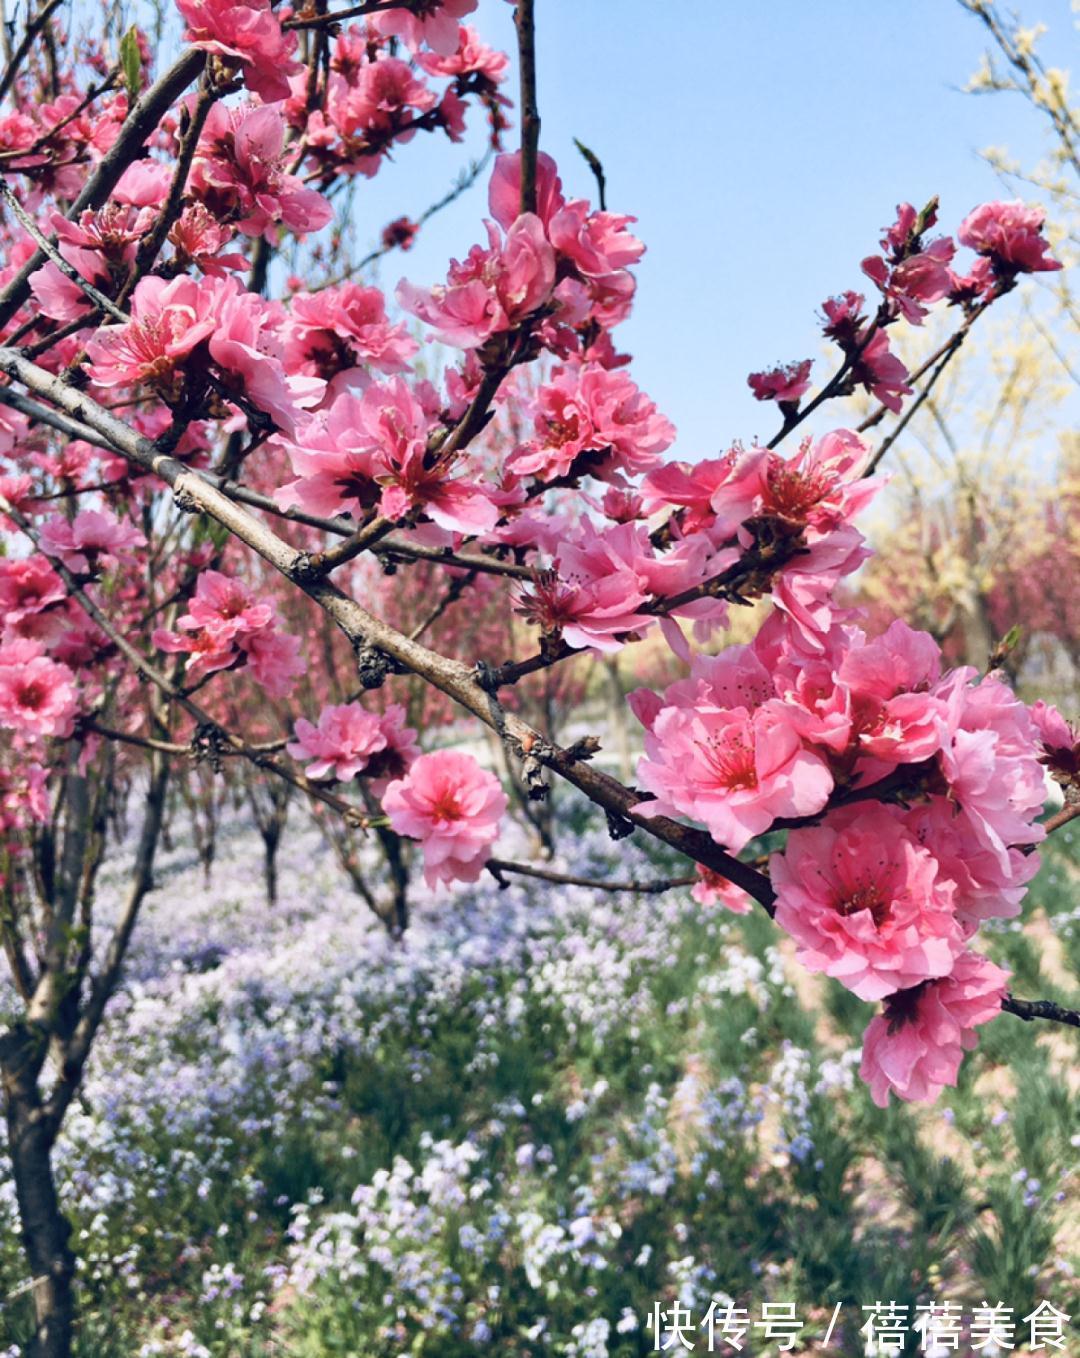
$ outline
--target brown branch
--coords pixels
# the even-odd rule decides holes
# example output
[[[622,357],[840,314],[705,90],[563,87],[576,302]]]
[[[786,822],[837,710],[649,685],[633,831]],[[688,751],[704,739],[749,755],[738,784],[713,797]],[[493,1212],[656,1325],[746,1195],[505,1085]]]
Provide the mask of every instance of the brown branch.
[[[0,81],[0,100],[6,96],[17,77],[19,69],[37,36],[44,28],[52,14],[59,8],[64,0],[48,0],[41,11],[28,21],[22,40],[7,65]]]
[[[534,0],[516,0],[515,21],[518,43],[521,122],[520,206],[520,213],[535,213],[537,209],[537,165],[541,120],[537,103]]]
[[[126,324],[129,318],[115,303],[81,275],[60,253],[57,247],[46,238],[5,180],[0,177],[0,194],[11,209],[21,225],[42,252],[61,272],[82,291],[97,310],[105,312],[115,320]],[[89,321],[89,315],[83,322]]]
[[[1080,815],[1080,801],[1068,803],[1057,812],[1041,823],[1047,835],[1061,828]]]
[[[1002,1004],[1002,1011],[1011,1013],[1026,1021],[1042,1019],[1080,1028],[1080,1012],[1070,1009],[1050,1000],[1024,1000],[1007,993]]]
[[[615,881],[601,880],[559,873],[529,865],[493,858],[486,861],[484,866],[502,886],[509,885],[502,880],[502,874],[510,873],[546,881],[556,884],[580,886],[607,892],[632,892],[640,894],[658,894],[668,890],[692,885],[699,880],[696,875],[667,879]]]
[[[284,30],[294,30],[317,29],[351,19],[384,12],[395,9],[405,9],[415,11],[416,6],[404,0],[366,0],[366,2],[338,12],[312,16],[295,17],[285,20],[281,25]]]

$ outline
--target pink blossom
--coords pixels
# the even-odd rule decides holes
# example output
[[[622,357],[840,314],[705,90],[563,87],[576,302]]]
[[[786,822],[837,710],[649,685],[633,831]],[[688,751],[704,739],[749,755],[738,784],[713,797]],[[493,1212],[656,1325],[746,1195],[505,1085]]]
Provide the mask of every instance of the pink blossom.
[[[888,1105],[890,1092],[907,1101],[934,1102],[944,1087],[955,1084],[964,1052],[976,1046],[975,1028],[1000,1014],[1009,974],[981,955],[968,951],[958,956],[950,975],[895,993],[885,1002],[883,1014],[872,1019],[864,1036],[860,1075],[870,1087],[872,1099],[880,1108]]]
[[[430,75],[453,76],[479,76],[492,89],[505,79],[509,66],[509,59],[507,55],[486,45],[471,26],[463,25],[457,29],[457,45],[452,54],[440,53],[435,50],[417,53],[416,61]]]
[[[682,462],[669,462],[649,474],[642,487],[646,510],[650,513],[667,506],[676,507],[683,532],[709,531],[716,540],[729,539],[744,521],[753,515],[763,488],[763,462],[767,451],[756,447],[749,450],[736,446],[719,458],[706,460],[693,465]]]
[[[181,276],[169,282],[154,275],[141,280],[133,292],[131,307],[132,319],[125,325],[101,326],[87,343],[90,376],[97,385],[105,387],[136,385],[145,382],[166,400],[179,398],[183,382],[183,362],[197,346],[209,339],[215,328],[213,293],[188,276]]]
[[[281,507],[298,506],[308,513],[323,516],[345,513],[361,516],[377,504],[381,493],[375,481],[375,445],[359,432],[366,415],[359,394],[345,390],[326,408],[318,412],[297,434],[297,441],[286,444],[295,479],[275,492],[274,498]]]
[[[854,347],[860,329],[864,323],[862,311],[865,299],[863,295],[852,290],[848,290],[826,300],[822,306],[826,321],[823,331],[826,337],[834,340],[847,350]]]
[[[203,279],[202,286],[212,297],[214,324],[208,343],[209,354],[235,388],[237,398],[246,400],[270,417],[276,426],[290,436],[294,436],[301,409],[319,400],[325,391],[321,379],[301,375],[287,376],[282,359],[282,345],[276,330],[276,317],[268,304],[255,294],[249,292],[234,278]]]
[[[891,314],[903,316],[909,323],[919,325],[927,313],[927,304],[936,302],[948,295],[952,287],[951,262],[955,252],[955,244],[947,237],[923,243],[922,234],[936,222],[936,212],[932,210],[920,216],[911,204],[899,204],[896,223],[885,231],[881,245],[886,257],[870,256],[862,262],[863,272],[871,278],[888,299]]]
[[[113,191],[113,197],[116,202],[142,208],[158,208],[167,197],[174,173],[173,167],[165,163],[148,159],[135,161],[127,167]]]
[[[197,149],[188,184],[188,192],[195,201],[201,201],[214,217],[246,234],[273,240],[278,222],[294,233],[316,232],[330,221],[334,212],[325,198],[286,170],[285,124],[280,104],[227,106],[219,102],[212,105]]]
[[[538,391],[534,438],[517,450],[509,459],[508,467],[519,474],[535,474],[543,481],[587,473],[608,480],[621,471],[633,476],[657,466],[661,453],[674,441],[675,429],[625,373],[608,371],[598,365],[588,364],[580,368],[566,367]]]
[[[1049,245],[1042,233],[1045,217],[1044,209],[1038,206],[1028,207],[1020,200],[990,202],[975,208],[961,223],[958,233],[960,243],[991,259],[995,271],[1004,277],[1014,277],[1017,273],[1061,270],[1062,264],[1048,256]]]
[[[845,429],[825,434],[816,444],[809,437],[803,440],[796,454],[787,458],[775,452],[765,452],[757,464],[762,480],[758,498],[753,506],[753,512],[774,515],[808,525],[820,533],[826,533],[849,522],[875,497],[882,483],[864,475],[872,451],[857,434]]]
[[[525,214],[516,219],[502,241],[494,224],[488,224],[489,247],[474,246],[464,262],[452,261],[446,285],[423,291],[402,280],[397,289],[398,303],[434,328],[437,338],[454,347],[472,349],[484,344],[493,334],[512,328],[549,298],[555,279],[554,255],[538,216]]]
[[[66,276],[52,260],[30,275],[29,286],[44,315],[65,325],[89,315],[93,308],[86,294],[75,281]],[[100,278],[87,281],[101,282]]]
[[[284,361],[289,373],[302,372],[328,380],[363,365],[381,373],[405,372],[419,345],[408,334],[403,324],[392,324],[387,317],[384,297],[379,289],[349,282],[335,288],[327,288],[315,293],[298,293],[290,302],[290,314],[284,328]]]
[[[191,44],[242,65],[246,87],[268,103],[289,97],[288,77],[304,69],[302,64],[292,58],[298,43],[295,34],[285,34],[271,8],[270,0],[246,0],[245,4],[231,0],[176,0],[177,7],[187,22],[186,38]]]
[[[175,250],[177,263],[183,267],[193,263],[204,273],[211,276],[224,276],[226,270],[243,271],[248,267],[247,258],[241,253],[222,254],[223,250],[233,238],[233,232],[219,224],[202,202],[187,206],[170,230],[168,238]]]
[[[64,584],[43,555],[35,555],[19,559],[0,558],[0,616],[4,628],[13,627],[24,620],[51,608],[66,597]]]
[[[42,524],[39,538],[41,549],[46,555],[59,558],[68,569],[80,575],[100,574],[103,569],[112,569],[122,560],[132,560],[132,549],[147,545],[142,533],[129,522],[121,523],[111,511],[81,510],[71,522],[58,515],[51,517]]]
[[[157,628],[152,635],[153,644],[164,652],[190,655],[186,675],[193,680],[226,668],[249,667],[254,678],[272,696],[284,696],[305,666],[299,655],[299,638],[277,631],[274,604],[258,598],[244,582],[209,569],[201,574],[186,613],[178,619],[176,633]]]
[[[975,671],[969,668],[952,672],[933,692],[945,702],[950,736],[944,743],[938,759],[952,798],[967,815],[972,835],[972,853],[979,846],[995,856],[1004,872],[1010,867],[1011,850],[1040,843],[1046,833],[1035,819],[1041,814],[1047,793],[1037,732],[1027,708],[1001,680],[991,674],[972,684]]]
[[[404,61],[381,54],[378,59],[361,66],[347,91],[336,80],[332,85],[331,107],[335,123],[346,139],[361,132],[370,139],[385,140],[395,136],[405,142],[414,134],[407,124],[413,120],[409,110],[425,113],[435,108],[436,95]],[[332,109],[336,98],[341,107]]]
[[[929,634],[915,631],[899,620],[894,621],[883,636],[863,645],[850,648],[840,664],[836,674],[851,695],[853,731],[859,750],[887,764],[919,762],[937,753],[947,735],[948,713],[946,704],[929,692],[940,676],[941,658],[939,646]]]
[[[383,808],[395,832],[422,841],[425,879],[430,888],[457,880],[472,882],[478,880],[508,803],[496,776],[482,769],[472,756],[457,751],[443,750],[417,757],[405,777],[391,783],[383,796]]]
[[[691,897],[700,904],[706,906],[720,905],[735,914],[742,915],[746,914],[752,909],[753,901],[746,891],[732,883],[727,878],[698,863],[695,868],[698,880],[691,889]]]
[[[424,44],[434,52],[447,56],[452,55],[458,48],[458,20],[476,9],[478,0],[426,0],[415,12],[404,9],[393,9],[374,18],[373,27],[384,36],[399,36],[414,54]]]
[[[254,632],[265,627],[274,619],[273,604],[258,599],[250,588],[240,580],[215,570],[208,570],[200,573],[195,592],[188,604],[188,612],[178,622],[179,630],[194,632],[202,630],[211,631],[220,639],[231,641],[241,634]]]
[[[804,747],[785,704],[775,698],[770,675],[748,646],[734,646],[715,657],[693,656],[689,679],[677,681],[666,690],[658,709],[653,699],[631,694],[631,706],[646,725],[645,753],[638,766],[639,781],[657,798],[638,807],[639,814],[685,816],[704,824],[715,841],[738,853],[752,838],[765,832],[777,817],[814,815],[824,807],[834,782],[823,758]]]
[[[637,218],[603,211],[592,211],[587,200],[572,200],[554,214],[548,225],[548,235],[556,251],[575,266],[581,274],[589,278],[605,278],[639,261],[646,247],[625,228]]]
[[[791,831],[784,851],[770,857],[770,876],[777,893],[776,920],[798,943],[798,960],[811,971],[820,971],[837,979],[861,998],[872,1001],[930,978],[948,975],[965,939],[954,910],[955,885],[941,875],[939,864],[903,823],[901,810],[873,802],[834,811],[821,826]]]
[[[515,610],[550,637],[559,635],[573,648],[586,648],[605,653],[616,652],[636,629],[649,627],[654,619],[638,611],[648,598],[648,584],[641,569],[647,537],[634,525],[614,525],[599,531],[587,519],[559,545],[554,570],[538,572],[532,584],[520,591]]]
[[[376,796],[381,797],[391,781],[403,777],[420,753],[417,741],[417,731],[406,724],[406,712],[401,704],[391,703],[379,717],[380,729],[385,742],[382,749],[370,756],[363,772]]]
[[[939,301],[950,293],[953,287],[953,275],[949,266],[956,251],[952,241],[943,239],[931,243],[926,250],[903,260],[892,268],[878,256],[870,256],[861,263],[863,270],[889,299],[894,313],[903,316],[909,323],[919,325],[928,313],[927,304]]]
[[[888,333],[879,327],[873,334],[854,361],[852,368],[852,380],[862,384],[871,395],[888,409],[895,413],[901,410],[903,396],[912,394],[913,389],[908,383],[909,373],[902,361],[890,350]],[[859,335],[857,346],[863,345],[863,336]]]
[[[42,647],[32,640],[14,639],[0,644],[0,724],[26,736],[67,737],[73,732],[79,697],[74,684],[74,675],[69,667],[46,656]]]
[[[751,373],[747,380],[755,398],[761,401],[770,400],[792,404],[797,403],[809,388],[812,360],[806,359],[759,372]]]
[[[429,417],[412,390],[400,377],[387,383],[371,385],[359,396],[347,391],[338,396],[329,408],[308,424],[288,452],[298,479],[276,493],[279,504],[297,503],[315,513],[326,514],[344,510],[363,511],[377,504],[382,515],[397,520],[416,510],[427,514],[437,525],[448,530],[474,533],[489,530],[497,520],[498,511],[481,486],[452,474],[453,462],[428,458]]]
[[[1003,854],[981,843],[978,830],[970,815],[946,795],[934,795],[913,805],[905,817],[905,824],[938,861],[941,873],[955,883],[957,916],[965,930],[971,932],[986,918],[1013,918],[1019,914],[1028,884],[1040,868],[1039,855],[1011,847]]]
[[[1055,780],[1065,785],[1080,783],[1080,727],[1067,721],[1057,708],[1040,700],[1030,707],[1030,714],[1042,746],[1041,760]]]
[[[277,631],[272,625],[240,637],[239,644],[254,679],[271,697],[284,697],[288,695],[296,678],[307,671],[308,666],[300,654],[300,638],[288,633]]]

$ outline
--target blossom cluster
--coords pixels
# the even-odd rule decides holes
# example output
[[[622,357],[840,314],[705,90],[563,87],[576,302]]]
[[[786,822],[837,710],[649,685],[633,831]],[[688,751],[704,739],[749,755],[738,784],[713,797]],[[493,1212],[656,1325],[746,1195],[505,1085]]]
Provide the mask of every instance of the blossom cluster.
[[[879,1100],[890,1087],[906,1098],[931,1098],[955,1077],[962,1051],[972,1045],[972,1029],[999,1011],[1007,977],[968,946],[981,920],[1014,916],[1039,862],[1033,850],[1045,834],[1038,821],[1046,796],[1043,761],[1053,759],[1031,713],[998,677],[960,668],[943,674],[939,648],[932,638],[898,621],[874,640],[849,624],[835,624],[812,652],[792,620],[776,613],[752,644],[692,659],[689,676],[659,695],[641,690],[631,700],[647,731],[638,779],[652,797],[640,812],[688,817],[705,825],[716,842],[734,853],[778,824],[789,831],[785,846],[769,860],[777,922],[794,937],[802,964],[838,979],[864,1001],[885,1000],[884,1016],[870,1022],[863,1068]],[[1039,714],[1055,743],[1072,735],[1059,717]]]
[[[541,670],[579,651],[607,656],[656,633],[684,677],[630,700],[645,732],[638,813],[692,820],[731,854],[773,829],[789,832],[763,887],[803,961],[886,1009],[868,1028],[864,1069],[876,1096],[930,1097],[952,1077],[975,1028],[1000,1008],[1005,976],[968,946],[982,920],[1014,915],[1036,865],[1046,772],[1075,788],[1077,738],[1056,713],[1024,708],[997,676],[945,669],[933,640],[899,623],[870,638],[839,593],[870,553],[854,521],[878,490],[871,446],[846,428],[804,439],[790,455],[775,446],[805,415],[809,359],[751,375],[755,396],[778,401],[785,422],[779,438],[690,462],[669,457],[677,431],[632,377],[612,335],[631,313],[644,245],[626,215],[568,194],[551,156],[497,155],[490,178],[484,236],[431,288],[402,279],[393,296],[353,276],[334,203],[426,131],[461,140],[470,99],[487,110],[494,150],[505,122],[507,60],[465,23],[478,0],[438,0],[372,12],[348,27],[262,0],[176,0],[187,44],[207,54],[203,81],[134,146],[119,177],[107,164],[150,63],[147,41],[134,34],[140,69],[120,94],[66,71],[45,103],[22,81],[0,138],[26,214],[52,243],[34,270],[38,237],[6,218],[0,287],[30,288],[3,324],[5,344],[28,343],[45,373],[126,423],[205,486],[291,521],[276,544],[295,553],[288,580],[257,580],[218,525],[172,526],[155,477],[135,470],[86,424],[33,418],[5,404],[0,415],[0,496],[30,553],[0,558],[0,725],[21,773],[2,768],[3,811],[20,798],[19,829],[42,817],[65,740],[92,758],[109,708],[123,715],[140,684],[127,636],[164,663],[187,703],[203,687],[223,730],[237,714],[226,671],[277,702],[301,689],[314,721],[288,715],[286,749],[321,796],[360,793],[366,819],[380,832],[420,841],[428,886],[477,881],[509,809],[500,781],[463,750],[447,749],[398,702],[368,709],[334,671],[334,645],[297,614],[307,603],[292,586],[339,571],[315,596],[369,581],[352,557],[395,532],[381,559],[388,578],[415,554],[439,561],[456,591],[487,568],[508,574],[499,638],[531,630]],[[895,324],[921,325],[934,306],[957,306],[968,320],[1026,274],[1054,270],[1040,210],[1002,201],[978,206],[951,237],[930,237],[938,210],[904,204],[861,270],[879,299],[849,289],[823,302],[823,330],[843,362],[814,402],[863,390],[898,412],[916,382],[892,347]],[[752,644],[708,653],[732,606],[764,599],[774,607]],[[744,909],[748,900],[707,870],[693,887],[698,902]],[[106,169],[113,189],[104,206],[73,207],[88,182]],[[285,245],[300,262],[278,298],[269,260]],[[400,217],[384,231],[384,245],[409,246],[417,225]],[[300,62],[299,31],[317,29],[315,66]],[[323,529],[353,538],[343,556],[327,555]],[[317,639],[328,662],[313,679],[306,648]],[[454,351],[440,369],[425,361],[431,342]],[[439,554],[475,553],[471,575]],[[956,272],[957,245],[975,253],[967,273]],[[424,326],[422,346],[393,304]]]
[[[840,375],[847,390],[860,385],[887,409],[899,413],[905,397],[913,395],[906,366],[890,347],[888,328],[900,319],[919,327],[936,303],[960,306],[969,313],[1010,289],[1022,273],[1057,271],[1063,266],[1048,254],[1049,244],[1044,235],[1045,211],[1016,201],[987,202],[974,209],[959,225],[956,241],[945,235],[926,240],[926,233],[937,223],[937,199],[918,212],[909,202],[898,205],[896,221],[883,232],[880,252],[862,260],[862,271],[881,293],[881,302],[872,318],[864,312],[866,297],[850,289],[823,302],[823,335],[839,346],[845,362]],[[758,401],[776,400],[785,416],[792,419],[810,386],[811,359],[804,359],[750,374],[747,381]],[[966,275],[954,268],[957,242],[977,255]]]

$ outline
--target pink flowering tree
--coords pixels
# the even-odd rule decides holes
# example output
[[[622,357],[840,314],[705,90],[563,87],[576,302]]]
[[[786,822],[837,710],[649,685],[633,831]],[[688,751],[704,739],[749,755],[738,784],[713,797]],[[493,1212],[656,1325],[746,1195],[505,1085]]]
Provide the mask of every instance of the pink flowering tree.
[[[802,357],[749,375],[754,396],[777,407],[774,437],[702,459],[675,454],[675,429],[633,378],[615,335],[632,308],[642,241],[606,201],[567,197],[556,163],[539,148],[531,0],[513,5],[521,85],[514,114],[503,87],[509,64],[468,22],[477,0],[373,0],[336,11],[323,0],[296,10],[262,0],[176,0],[184,38],[175,62],[158,72],[137,29],[112,47],[63,33],[51,4],[31,15],[2,80],[3,266],[0,272],[0,603],[0,932],[16,1004],[0,1042],[7,1135],[37,1316],[36,1358],[71,1351],[74,1258],[52,1171],[52,1152],[122,967],[176,793],[212,826],[220,778],[251,798],[269,855],[291,805],[310,805],[347,862],[357,836],[373,836],[385,854],[392,899],[362,887],[395,933],[407,925],[407,894],[519,872],[559,885],[560,873],[496,856],[513,796],[545,842],[538,813],[556,782],[605,814],[612,836],[655,836],[687,865],[671,881],[593,883],[601,891],[690,887],[703,906],[765,910],[793,939],[803,966],[837,979],[868,1005],[862,1072],[875,1099],[931,1099],[953,1080],[980,1027],[1000,1014],[1080,1025],[1076,1011],[1009,993],[1007,976],[978,951],[981,921],[1017,915],[1045,837],[1080,812],[1080,735],[1055,709],[1021,703],[990,657],[950,669],[933,637],[900,619],[866,619],[843,592],[870,553],[858,524],[891,446],[980,318],[1028,274],[1058,271],[1038,209],[1013,200],[979,205],[940,235],[937,204],[901,205],[877,246],[822,304],[822,330],[836,360],[824,378]],[[478,113],[491,127],[488,216],[439,280],[403,279],[391,298],[366,283],[344,244],[337,204],[422,135],[457,139]],[[567,715],[587,692],[582,662],[614,663],[627,651],[661,679],[624,699],[644,746],[633,786],[597,766],[604,732],[561,738]],[[94,918],[94,881],[127,787],[137,816],[130,888],[118,919]],[[928,359],[908,367],[903,342],[934,311],[950,333]],[[724,645],[731,612],[759,600],[769,605],[752,641]],[[389,222],[378,253],[408,249],[424,219]],[[824,408],[838,426],[810,438],[804,423]],[[856,430],[844,400],[857,393],[872,404]],[[1061,810],[1045,814],[1050,777],[1065,789]],[[476,759],[478,732],[489,732],[499,759]],[[449,355],[441,370],[419,361],[433,342]],[[512,115],[519,147],[500,150]]]

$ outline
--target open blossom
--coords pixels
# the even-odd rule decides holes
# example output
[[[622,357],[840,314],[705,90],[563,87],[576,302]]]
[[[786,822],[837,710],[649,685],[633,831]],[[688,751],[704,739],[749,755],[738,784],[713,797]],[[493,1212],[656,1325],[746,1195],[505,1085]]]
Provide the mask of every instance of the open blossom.
[[[234,237],[233,231],[217,222],[203,203],[194,203],[184,209],[169,231],[168,240],[175,250],[177,264],[182,267],[194,263],[205,275],[224,276],[226,271],[245,271],[248,266],[247,257],[240,253],[221,253]]]
[[[404,325],[391,323],[387,316],[384,296],[378,288],[348,282],[316,293],[298,293],[291,299],[288,318],[283,329],[285,363],[289,372],[303,372],[328,380],[362,366],[383,373],[394,373],[406,371],[419,346],[408,334]]]
[[[787,458],[773,451],[765,451],[755,465],[761,474],[761,485],[752,507],[754,512],[780,516],[824,533],[850,522],[879,492],[881,481],[864,475],[872,451],[857,434],[847,430],[838,430],[825,434],[815,442],[808,438],[803,440],[797,453]]]
[[[949,734],[938,757],[952,800],[965,812],[973,838],[972,851],[979,847],[994,855],[1005,870],[1018,847],[1038,844],[1046,833],[1036,821],[1045,803],[1046,787],[1038,735],[1028,710],[1007,685],[991,674],[972,684],[976,672],[968,667],[952,672],[935,689],[947,707]]]
[[[797,403],[809,388],[812,360],[806,359],[759,372],[751,373],[747,380],[756,399],[761,401],[772,400],[783,403]]]
[[[78,707],[78,696],[71,669],[46,655],[42,646],[33,640],[17,638],[0,644],[0,725],[25,736],[68,737],[72,732]]]
[[[167,402],[178,402],[184,390],[185,374],[197,349],[218,367],[230,392],[270,416],[278,427],[293,434],[300,409],[323,396],[322,380],[302,375],[287,376],[281,357],[281,343],[276,330],[277,318],[271,307],[233,278],[181,276],[167,283],[155,276],[142,279],[133,293],[132,318],[127,324],[100,327],[87,345],[90,375],[100,387],[147,384]]]
[[[572,200],[554,214],[548,225],[549,239],[560,256],[568,260],[587,278],[605,278],[638,262],[644,252],[644,244],[625,228],[637,218],[604,211],[594,211],[586,200]]]
[[[286,170],[285,120],[279,104],[227,106],[216,101],[208,114],[193,163],[187,189],[192,199],[203,204],[216,219],[250,236],[273,240],[278,222],[296,234],[320,230],[334,215],[329,202],[317,191],[306,188],[300,178]]]
[[[209,355],[226,377],[230,393],[249,402],[272,419],[276,426],[290,436],[294,434],[301,410],[319,400],[325,391],[321,379],[300,374],[287,374],[282,358],[282,343],[277,332],[272,308],[255,294],[248,291],[234,278],[203,279],[202,286],[213,293],[214,331],[208,342]]]
[[[1007,278],[1019,273],[1061,270],[1062,264],[1048,256],[1049,245],[1042,233],[1046,212],[1039,206],[1028,207],[1020,200],[987,202],[974,209],[961,223],[958,233],[960,243],[989,258],[996,272]]]
[[[982,843],[972,817],[949,796],[936,794],[914,804],[905,816],[905,823],[939,863],[942,874],[954,882],[956,913],[966,931],[973,931],[982,920],[994,918],[1012,918],[1018,915],[1029,883],[1039,869],[1039,854],[1024,851],[1022,847],[1010,847],[1002,853]]]
[[[691,887],[691,895],[694,900],[705,906],[720,905],[735,914],[747,914],[753,906],[753,901],[746,891],[732,883],[726,878],[701,864],[696,864],[697,882]]]
[[[492,528],[499,511],[481,487],[456,475],[454,462],[428,458],[430,419],[411,389],[400,377],[382,384],[372,384],[360,395],[346,390],[305,426],[288,450],[297,478],[275,494],[279,505],[298,504],[312,513],[363,512],[375,506],[387,517],[398,521],[413,511],[422,511],[443,529],[474,533]]]
[[[772,855],[769,874],[777,893],[775,920],[797,941],[799,961],[809,968],[838,979],[862,999],[873,1000],[948,973],[963,946],[964,935],[954,911],[954,884],[941,875],[938,863],[904,824],[902,811],[879,803],[869,803],[833,811],[820,826],[791,831],[784,852]]]
[[[187,22],[186,39],[190,44],[242,65],[246,87],[268,103],[289,97],[288,77],[304,69],[293,57],[298,42],[295,34],[285,34],[271,7],[270,0],[245,0],[244,4],[232,0],[176,0],[179,11]]]
[[[152,635],[153,644],[164,652],[189,655],[187,674],[193,680],[226,668],[249,667],[254,678],[272,696],[284,696],[305,666],[299,655],[299,638],[277,631],[274,604],[260,599],[243,582],[210,569],[201,574],[186,613],[178,619],[176,633],[157,628]]]
[[[295,740],[286,746],[288,753],[297,759],[311,760],[306,769],[308,777],[316,779],[331,777],[343,781],[349,780],[366,767],[371,757],[386,747],[387,742],[378,714],[369,711],[356,703],[323,706],[317,725],[300,717],[295,724]]]
[[[1040,759],[1055,780],[1065,785],[1080,783],[1080,729],[1077,724],[1068,722],[1057,708],[1040,700],[1031,706],[1030,715],[1042,747]]]
[[[540,219],[532,213],[517,217],[502,240],[495,224],[488,223],[488,247],[474,246],[463,262],[452,260],[446,284],[429,290],[419,289],[403,280],[397,288],[397,299],[404,308],[427,323],[444,343],[463,349],[478,348],[493,335],[511,328],[549,299],[555,280],[555,259]]]
[[[101,570],[114,568],[121,559],[132,559],[132,549],[146,545],[145,537],[132,523],[119,521],[111,510],[82,510],[70,521],[58,515],[52,516],[42,524],[39,538],[41,549],[46,555],[60,559],[67,568],[77,574],[99,574]]]
[[[947,704],[929,692],[940,676],[941,658],[939,646],[929,634],[915,631],[897,619],[881,637],[849,649],[838,666],[837,677],[850,695],[852,732],[859,752],[888,764],[911,763],[929,758],[939,750],[949,731]]]
[[[24,620],[51,608],[67,596],[63,582],[43,555],[36,554],[29,557],[17,559],[0,558],[0,630],[14,627]]]
[[[422,5],[415,7],[415,12],[401,8],[377,15],[373,21],[374,28],[384,36],[399,36],[414,54],[423,43],[434,52],[447,56],[452,55],[458,47],[458,21],[476,9],[478,0],[425,0]]]
[[[654,619],[639,611],[649,596],[648,582],[641,567],[645,558],[641,532],[636,525],[614,525],[599,531],[589,520],[585,520],[559,544],[554,570],[538,572],[531,585],[519,591],[516,611],[542,630],[546,636],[561,635],[568,645],[608,653],[620,650],[627,634],[648,627]]]
[[[871,1020],[864,1036],[860,1075],[870,1087],[871,1096],[878,1107],[886,1107],[891,1093],[906,1101],[933,1102],[945,1086],[955,1085],[963,1054],[976,1046],[975,1028],[1000,1014],[1009,974],[981,955],[967,950],[958,957],[950,974],[895,993],[886,1000],[883,1013]]]
[[[479,878],[509,801],[495,776],[481,768],[472,755],[446,750],[418,756],[405,777],[391,783],[383,796],[383,808],[395,832],[422,841],[425,879],[430,888],[457,880],[473,882]]]
[[[936,222],[936,212],[931,208],[920,215],[909,202],[898,205],[896,222],[885,231],[881,243],[884,256],[870,256],[862,261],[863,272],[873,280],[888,300],[892,315],[902,316],[911,324],[920,325],[927,313],[928,305],[943,299],[950,293],[954,282],[950,267],[955,251],[955,244],[947,236],[924,242],[921,235]]]
[[[420,754],[416,730],[407,724],[405,708],[400,704],[391,702],[379,716],[380,729],[385,743],[381,749],[369,757],[363,772],[375,795],[381,798],[389,783],[404,776]]]
[[[769,673],[748,647],[734,646],[715,657],[693,656],[690,678],[671,685],[661,697],[641,690],[631,696],[631,706],[646,728],[645,753],[638,766],[638,779],[657,799],[638,806],[639,814],[684,816],[703,823],[715,840],[733,852],[739,852],[752,838],[765,832],[777,817],[812,815],[823,809],[834,784],[824,759],[804,746],[784,702],[776,699]]]
[[[182,363],[198,345],[208,340],[214,329],[213,296],[194,279],[184,275],[170,281],[150,275],[138,282],[131,299],[131,320],[125,325],[101,326],[87,343],[87,353],[91,361],[88,371],[95,384],[105,387],[146,383],[165,399],[176,399],[183,383]]]
[[[430,75],[463,77],[468,76],[478,77],[491,91],[505,79],[509,66],[509,58],[506,53],[495,50],[484,43],[475,29],[466,24],[457,28],[457,46],[452,52],[424,51],[417,54],[417,64]],[[503,97],[498,95],[499,103],[504,102]]]
[[[507,467],[519,474],[535,474],[543,481],[587,473],[607,480],[622,472],[632,476],[652,469],[675,437],[674,428],[624,372],[611,372],[596,364],[563,368],[538,391],[534,437],[512,454]]]
[[[409,126],[416,113],[427,113],[435,107],[436,95],[406,62],[381,53],[377,60],[364,62],[347,88],[337,81],[331,82],[330,105],[333,119],[344,136],[349,139],[361,134],[371,141],[386,140],[393,136],[402,141],[410,140],[414,132]]]

